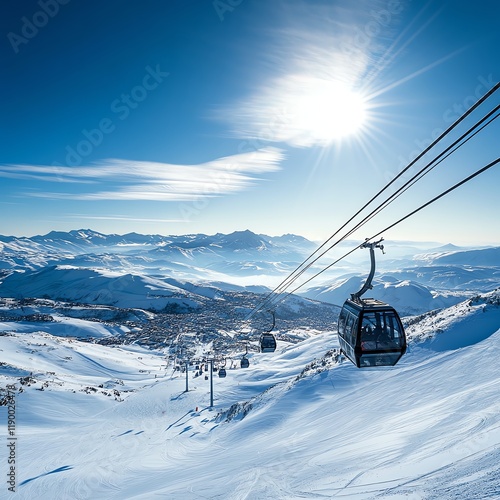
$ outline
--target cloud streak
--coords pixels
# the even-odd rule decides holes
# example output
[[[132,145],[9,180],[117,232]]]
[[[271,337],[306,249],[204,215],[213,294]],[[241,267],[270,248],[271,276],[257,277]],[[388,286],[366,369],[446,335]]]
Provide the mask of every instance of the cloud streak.
[[[63,184],[79,184],[78,192],[58,191],[40,191],[26,192],[25,196],[42,198],[82,200],[179,201],[186,201],[235,193],[250,188],[263,179],[258,174],[266,174],[280,170],[280,163],[285,158],[281,150],[274,148],[267,148],[222,158],[198,165],[178,165],[153,162],[110,159],[88,166],[74,167],[38,165],[8,165],[0,166],[0,177],[15,178],[27,181],[44,181],[52,184],[51,188]]]
[[[107,220],[116,221],[139,222],[144,222],[177,223],[184,223],[187,221],[184,219],[172,219],[150,218],[136,217],[116,215],[102,216],[94,216],[83,214],[70,214],[63,217],[71,219],[74,218],[80,220],[84,219],[89,220]]]

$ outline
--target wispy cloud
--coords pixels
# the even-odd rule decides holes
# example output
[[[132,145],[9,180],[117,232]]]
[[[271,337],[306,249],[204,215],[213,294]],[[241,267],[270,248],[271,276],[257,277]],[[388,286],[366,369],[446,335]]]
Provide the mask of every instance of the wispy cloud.
[[[65,218],[83,220],[103,220],[120,221],[135,222],[174,223],[184,223],[187,221],[184,219],[170,219],[150,218],[134,217],[123,215],[116,215],[92,216],[84,214],[70,214],[62,216]]]
[[[281,150],[274,148],[263,149],[222,158],[198,165],[177,165],[153,162],[111,159],[87,166],[76,167],[35,165],[8,165],[0,166],[0,177],[13,177],[25,180],[44,181],[48,183],[80,183],[78,193],[64,191],[50,192],[46,190],[24,193],[28,196],[57,199],[90,200],[134,200],[185,201],[234,193],[247,189],[263,179],[255,175],[278,171],[284,156]]]

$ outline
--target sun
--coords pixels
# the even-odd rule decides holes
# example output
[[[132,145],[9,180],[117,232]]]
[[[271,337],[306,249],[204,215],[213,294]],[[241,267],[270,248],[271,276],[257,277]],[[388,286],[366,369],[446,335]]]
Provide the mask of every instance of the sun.
[[[319,144],[324,146],[336,141],[340,141],[346,138],[360,133],[366,124],[367,118],[367,108],[366,103],[362,96],[343,83],[310,78],[302,82],[301,90],[291,107],[296,129],[312,143]]]

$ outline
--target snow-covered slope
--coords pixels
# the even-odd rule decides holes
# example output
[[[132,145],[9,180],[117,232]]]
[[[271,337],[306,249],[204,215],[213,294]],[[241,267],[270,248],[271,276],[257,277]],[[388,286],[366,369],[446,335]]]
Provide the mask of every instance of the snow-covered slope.
[[[489,293],[478,295],[445,310],[430,312],[414,318],[406,318],[406,330],[409,337],[419,342],[424,341],[426,348],[439,351],[462,348],[482,341],[497,331],[500,326],[500,288]]]
[[[0,296],[17,298],[32,297],[38,297],[89,304],[102,304],[125,308],[139,308],[159,311],[175,305],[180,311],[188,309],[199,307],[202,297],[171,284],[162,279],[101,269],[89,269],[70,266],[48,266],[40,270],[21,273],[14,273],[5,278],[0,288]]]
[[[229,369],[227,378],[214,377],[215,405],[210,410],[209,381],[189,371],[189,392],[185,392],[185,375],[168,366],[161,353],[136,347],[108,347],[55,337],[48,322],[44,333],[16,333],[0,338],[3,359],[12,360],[0,372],[1,385],[15,384],[17,389],[12,399],[16,413],[16,498],[27,499],[79,498],[192,500],[201,498],[250,499],[333,498],[372,499],[491,499],[500,498],[500,418],[498,352],[500,345],[500,298],[498,289],[436,314],[415,318],[409,327],[410,349],[395,368],[358,370],[348,362],[337,364],[334,349],[338,348],[335,332],[309,335],[303,342],[293,345],[280,341],[275,354],[250,354],[250,369]],[[242,351],[231,355],[237,362]]]

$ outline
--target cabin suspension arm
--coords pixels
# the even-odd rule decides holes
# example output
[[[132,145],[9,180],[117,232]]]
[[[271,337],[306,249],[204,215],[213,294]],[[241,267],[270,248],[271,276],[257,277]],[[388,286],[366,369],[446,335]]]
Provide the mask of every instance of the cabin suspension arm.
[[[372,289],[372,280],[374,276],[375,272],[375,259],[374,248],[380,248],[383,254],[384,252],[384,248],[381,244],[383,237],[379,241],[370,243],[367,241],[360,246],[360,248],[368,248],[370,252],[371,269],[366,281],[362,287],[359,291],[351,295],[351,300],[355,301],[359,300],[364,293],[370,289]]]

